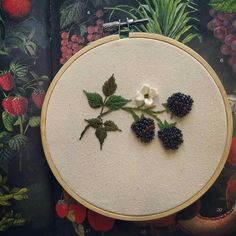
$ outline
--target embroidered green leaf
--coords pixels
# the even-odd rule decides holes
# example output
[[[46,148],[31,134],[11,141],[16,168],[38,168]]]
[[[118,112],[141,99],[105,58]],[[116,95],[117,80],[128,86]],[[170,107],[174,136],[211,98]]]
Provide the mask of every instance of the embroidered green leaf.
[[[98,129],[97,127],[95,134],[99,141],[100,145],[100,150],[102,150],[102,148],[104,141],[105,140],[107,136],[107,132],[105,128],[103,127],[99,127]]]
[[[99,128],[102,124],[102,120],[98,118],[92,118],[94,119],[85,120],[91,127],[95,128]]]
[[[131,101],[131,100],[126,99],[120,96],[113,95],[109,97],[105,105],[107,107],[113,110],[116,110],[121,108],[127,104],[127,103]]]
[[[17,119],[18,118],[14,116],[10,116],[7,112],[4,111],[2,114],[2,119],[4,126],[7,130],[8,131],[12,132],[13,130],[13,125]]]
[[[210,2],[210,6],[217,10],[218,11],[220,11],[226,13],[232,13],[236,12],[236,1],[234,0],[211,0]]]
[[[88,100],[89,104],[92,108],[99,108],[103,106],[103,100],[101,96],[102,95],[97,94],[99,93],[94,92],[94,93],[83,91],[85,94]]]
[[[32,116],[34,117],[30,117],[29,122],[29,126],[33,128],[38,127],[40,124],[40,117],[38,116]]]
[[[104,83],[103,88],[103,92],[106,97],[110,96],[114,94],[117,88],[117,83],[116,85],[114,74],[109,78],[109,80]]]
[[[27,146],[28,142],[28,138],[25,135],[19,134],[17,135],[16,135],[9,140],[9,146],[12,150],[19,151],[23,148]]]
[[[134,112],[133,111],[132,116],[135,122],[139,121],[140,119],[140,117]]]
[[[105,122],[104,125],[106,131],[121,131],[118,127],[113,121],[109,120]]]

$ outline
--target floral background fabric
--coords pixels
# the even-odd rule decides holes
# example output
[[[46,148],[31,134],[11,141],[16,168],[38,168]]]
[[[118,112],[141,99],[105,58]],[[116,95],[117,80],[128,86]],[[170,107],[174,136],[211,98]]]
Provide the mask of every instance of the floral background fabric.
[[[233,110],[234,126],[236,122],[236,99],[235,95],[236,63],[236,4],[234,0],[142,0],[138,1],[122,0],[1,0],[0,15],[0,91],[1,111],[0,132],[0,231],[2,235],[43,235],[47,236],[98,235],[127,235],[131,236],[146,235],[164,236],[175,235],[235,235],[236,225],[231,223],[236,221],[234,209],[236,197],[236,140],[234,136],[228,160],[222,173],[210,190],[199,200],[191,206],[176,214],[166,218],[150,222],[129,222],[114,220],[94,213],[73,200],[67,193],[63,191],[50,172],[43,153],[40,135],[40,114],[43,100],[49,85],[54,76],[63,64],[73,55],[91,42],[108,35],[103,29],[102,24],[113,20],[126,20],[127,17],[135,19],[148,18],[149,24],[132,28],[133,31],[150,32],[164,35],[173,38],[186,44],[199,53],[216,71],[228,94]]]

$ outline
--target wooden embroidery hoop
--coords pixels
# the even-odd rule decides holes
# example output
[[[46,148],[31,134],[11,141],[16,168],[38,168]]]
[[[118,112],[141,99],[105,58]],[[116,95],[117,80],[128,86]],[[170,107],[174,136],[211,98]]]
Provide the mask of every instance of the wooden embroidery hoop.
[[[66,191],[76,200],[88,208],[103,215],[114,218],[123,220],[132,221],[145,221],[162,218],[175,213],[187,207],[193,203],[201,197],[213,184],[216,180],[220,174],[226,162],[230,147],[232,135],[232,122],[231,109],[227,97],[226,93],[221,83],[216,74],[206,61],[198,54],[188,47],[172,39],[162,36],[156,34],[144,33],[130,33],[129,38],[139,38],[152,39],[165,42],[169,44],[173,45],[186,52],[196,59],[208,72],[211,76],[215,83],[218,87],[222,96],[225,107],[227,118],[227,138],[224,153],[218,166],[210,180],[206,184],[200,191],[185,202],[172,209],[156,214],[135,216],[131,215],[126,215],[118,214],[114,212],[107,211],[96,206],[90,203],[81,197],[72,189],[68,185],[61,176],[54,163],[51,157],[48,146],[46,136],[46,120],[47,112],[49,101],[55,87],[63,74],[72,63],[82,55],[91,50],[99,46],[116,40],[120,40],[119,35],[114,35],[106,37],[95,42],[90,44],[75,55],[65,64],[57,74],[51,84],[49,88],[43,104],[41,119],[41,134],[43,146],[46,158],[49,165],[53,173],[57,180]]]

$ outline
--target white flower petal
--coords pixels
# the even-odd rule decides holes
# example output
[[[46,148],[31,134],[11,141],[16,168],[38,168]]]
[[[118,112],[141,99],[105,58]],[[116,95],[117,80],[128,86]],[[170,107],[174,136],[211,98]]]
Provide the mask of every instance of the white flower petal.
[[[143,95],[148,94],[149,94],[150,90],[150,86],[146,84],[143,84],[141,90],[140,91]]]
[[[136,94],[136,100],[140,101],[144,101],[144,95],[138,91]]]
[[[152,99],[155,99],[158,95],[158,90],[155,88],[150,88],[150,90],[149,94]]]
[[[144,99],[145,99],[143,94],[138,91],[136,95],[136,98],[135,99],[138,106],[140,106],[144,104]]]
[[[145,99],[144,102],[146,107],[148,107],[152,106],[154,101],[153,100],[152,98],[148,98],[150,99]]]

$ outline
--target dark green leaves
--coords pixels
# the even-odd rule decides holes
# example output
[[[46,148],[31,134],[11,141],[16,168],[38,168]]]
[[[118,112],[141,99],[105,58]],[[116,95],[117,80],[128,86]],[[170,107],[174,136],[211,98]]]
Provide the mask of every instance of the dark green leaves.
[[[28,143],[28,139],[25,135],[19,134],[17,135],[16,135],[9,140],[9,146],[12,150],[16,151],[20,151],[21,149],[26,147]]]
[[[3,124],[7,131],[8,131],[12,132],[13,130],[13,125],[16,121],[17,119],[18,118],[14,116],[10,116],[7,112],[4,111],[2,114],[2,118]]]
[[[60,12],[61,17],[60,18],[60,23],[61,29],[63,29],[67,28],[76,22],[80,22],[85,18],[86,12],[86,1],[72,1],[68,0],[70,1],[65,1],[61,7]]]
[[[32,116],[34,117],[30,117],[29,122],[29,126],[33,128],[38,127],[40,124],[40,117],[38,116]]]
[[[105,105],[107,107],[113,110],[116,110],[121,108],[127,104],[127,103],[131,101],[120,96],[112,95],[114,96],[110,96],[107,101]]]
[[[91,127],[96,128],[100,128],[98,127],[102,126],[102,120],[99,118],[92,118],[94,119],[85,120]]]
[[[217,10],[218,11],[226,13],[232,13],[236,12],[236,1],[234,0],[211,0],[210,2],[210,6]]]
[[[109,78],[109,80],[104,83],[103,88],[103,92],[106,97],[108,97],[114,94],[117,88],[117,83],[116,85],[114,74]]]
[[[159,122],[158,125],[160,129],[161,130],[165,128],[169,128],[174,127],[176,126],[176,122],[174,123],[169,123],[165,120],[164,122]]]
[[[95,108],[99,108],[103,106],[103,100],[101,96],[102,95],[100,95],[97,93],[96,92],[92,93],[84,91],[84,92],[87,97],[90,107]]]
[[[105,128],[103,127],[99,127],[98,129],[97,127],[95,134],[98,139],[100,143],[100,150],[102,150],[102,148],[104,141],[105,140],[107,136],[107,132]]]
[[[194,17],[194,14],[197,10],[196,5],[193,0],[184,1],[178,0],[136,0],[138,6],[122,5],[115,5],[117,6],[106,8],[111,10],[109,20],[112,21],[112,17],[117,11],[125,14],[129,17],[136,20],[142,18],[148,19],[148,24],[138,26],[134,26],[134,30],[144,32],[154,33],[161,34],[179,41],[183,43],[187,43],[193,39],[200,37],[196,29],[195,23],[199,20]],[[236,0],[234,0],[227,0],[232,2]],[[220,0],[223,2],[224,0]]]
[[[113,121],[109,120],[105,122],[104,125],[106,131],[121,131],[118,127]]]
[[[131,100],[126,99],[121,96],[114,95],[116,91],[117,87],[114,74],[104,83],[102,89],[104,96],[104,100],[102,97],[99,93],[93,92],[93,93],[85,91],[84,92],[88,100],[90,107],[95,108],[101,108],[100,114],[95,118],[87,119],[84,120],[88,123],[87,124],[82,132],[80,136],[80,140],[81,140],[89,128],[93,128],[96,130],[95,133],[96,136],[99,141],[101,151],[104,142],[107,136],[107,132],[110,132],[121,131],[115,123],[114,121],[110,120],[104,122],[103,119],[104,116],[112,112],[112,111],[120,109],[127,104]]]

